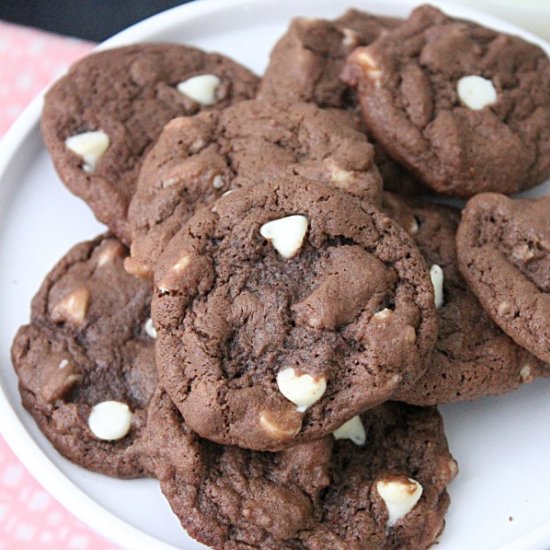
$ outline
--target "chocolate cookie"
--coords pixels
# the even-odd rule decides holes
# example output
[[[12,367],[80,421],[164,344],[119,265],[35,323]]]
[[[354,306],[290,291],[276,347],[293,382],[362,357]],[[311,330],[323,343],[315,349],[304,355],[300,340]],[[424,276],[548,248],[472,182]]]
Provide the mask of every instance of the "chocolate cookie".
[[[18,376],[22,402],[44,434],[64,457],[91,470],[122,478],[138,477],[149,473],[147,455],[143,446],[143,434],[149,401],[157,385],[157,378],[154,360],[154,333],[150,319],[151,284],[126,274],[122,262],[128,251],[118,240],[107,235],[75,246],[63,257],[46,278],[32,304],[31,323],[19,329],[12,346],[12,360]]]
[[[72,66],[68,74],[58,81],[46,95],[42,121],[42,133],[56,169],[65,185],[89,204],[98,220],[107,224],[114,233],[126,243],[130,244],[130,234],[127,222],[127,208],[135,190],[138,173],[143,158],[157,138],[165,124],[174,117],[193,114],[202,109],[219,109],[255,95],[258,78],[243,67],[222,55],[206,53],[191,47],[173,44],[141,44],[103,51],[89,56]]]
[[[291,103],[298,101],[312,102],[322,107],[331,107],[346,108],[356,104],[349,89],[339,78],[347,57],[356,47],[370,44],[388,29],[394,28],[399,24],[399,20],[385,17],[379,17],[357,10],[350,10],[334,21],[319,19],[297,18],[292,21],[287,31],[275,46],[270,55],[270,61],[262,79],[258,93],[258,97],[271,101],[282,101]]]
[[[550,176],[550,63],[543,49],[519,38],[488,29],[471,22],[452,19],[434,7],[424,6],[413,11],[408,20],[367,47],[356,49],[349,58],[342,76],[347,83],[356,88],[368,129],[388,153],[419,177],[427,185],[442,194],[465,197],[484,191],[510,193],[538,185]]]
[[[550,362],[550,195],[534,200],[514,200],[498,194],[487,193],[478,195],[469,201],[464,211],[457,235],[457,248],[461,272],[491,318],[515,341],[545,362]]]
[[[385,17],[378,17],[352,8],[339,18],[333,21],[318,19],[297,18],[292,21],[287,32],[275,46],[270,55],[270,61],[260,85],[258,97],[270,101],[289,103],[300,101],[312,102],[323,108],[331,108],[356,110],[356,99],[353,93],[340,78],[346,58],[356,47],[370,44],[389,29],[397,27],[401,20]],[[386,154],[380,145],[368,136],[375,149],[375,162],[381,173],[385,188],[401,193],[414,194],[423,191],[415,178]]]
[[[521,383],[533,381],[537,376],[550,376],[550,368],[543,365],[541,361],[519,346],[496,326],[485,312],[459,272],[455,241],[455,237],[460,217],[459,210],[448,206],[420,201],[405,202],[397,197],[386,193],[384,197],[385,210],[413,236],[431,271],[435,292],[438,321],[438,337],[430,358],[428,370],[412,388],[397,394],[395,399],[418,405],[430,405],[449,402],[469,400],[487,395],[495,395],[516,389]]]
[[[190,426],[197,434],[214,441],[259,450],[277,450],[324,436],[355,415],[388,399],[400,388],[414,382],[426,369],[423,359],[431,350],[436,334],[433,290],[423,259],[406,232],[371,205],[359,203],[348,194],[326,185],[291,176],[233,192],[208,209],[200,210],[173,239],[156,267],[153,316],[159,332],[155,353],[161,381]]]
[[[171,238],[200,206],[209,204],[229,190],[271,180],[279,176],[299,174],[304,177],[333,184],[365,200],[381,203],[381,178],[373,162],[373,150],[364,135],[350,127],[349,120],[306,103],[294,104],[282,109],[265,102],[253,100],[241,103],[220,112],[202,113],[194,117],[175,119],[167,125],[158,142],[146,159],[140,174],[137,192],[131,204],[129,216],[133,231],[132,258],[126,269],[137,275],[149,275],[157,259]]]
[[[216,549],[309,550],[383,548],[427,548],[436,541],[444,526],[444,516],[450,502],[446,487],[457,472],[457,466],[449,452],[440,415],[433,408],[422,409],[397,403],[387,403],[354,419],[355,430],[347,430],[314,442],[301,444],[279,453],[265,453],[216,444],[200,438],[191,431],[166,395],[157,394],[152,401],[147,429],[152,461],[163,492],[184,527],[194,538]]]

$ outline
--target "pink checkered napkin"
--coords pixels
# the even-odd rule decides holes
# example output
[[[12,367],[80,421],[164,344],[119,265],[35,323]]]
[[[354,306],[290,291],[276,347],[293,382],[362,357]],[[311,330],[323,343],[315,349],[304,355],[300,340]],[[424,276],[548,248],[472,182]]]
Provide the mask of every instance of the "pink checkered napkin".
[[[39,550],[43,548],[65,550],[116,550],[113,546],[90,530],[50,497],[24,468],[0,436],[0,550]],[[0,22],[0,138],[36,94],[63,72],[71,63],[89,51],[92,44]]]

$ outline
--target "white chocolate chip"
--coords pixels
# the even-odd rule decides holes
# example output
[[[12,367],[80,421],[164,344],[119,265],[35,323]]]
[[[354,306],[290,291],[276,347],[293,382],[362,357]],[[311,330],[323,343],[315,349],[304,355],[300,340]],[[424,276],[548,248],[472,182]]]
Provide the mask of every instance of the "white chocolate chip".
[[[323,377],[317,379],[308,374],[297,375],[293,367],[282,369],[277,375],[277,384],[281,393],[290,401],[298,406],[298,411],[303,412],[322,397],[326,390],[326,379]]]
[[[333,434],[336,439],[349,439],[355,444],[360,446],[365,444],[366,440],[366,432],[360,417],[357,415],[352,418],[339,427]]]
[[[54,305],[51,312],[51,317],[54,322],[70,322],[78,325],[82,324],[85,319],[86,314],[90,299],[90,291],[85,287],[80,287],[63,298]]]
[[[414,508],[421,496],[423,491],[422,486],[414,479],[403,477],[397,477],[386,480],[381,480],[376,483],[376,487],[377,491],[385,503],[388,513],[388,527],[391,527]]]
[[[222,188],[224,184],[223,179],[221,175],[217,175],[213,178],[212,183],[214,189],[220,189]]]
[[[160,181],[160,185],[162,189],[165,189],[170,187],[176,184],[180,181],[181,181],[180,177],[171,175],[169,175],[161,177]]]
[[[460,78],[457,84],[457,91],[459,98],[463,105],[473,110],[480,110],[487,106],[494,104],[497,100],[497,93],[492,81],[476,75],[471,75]]]
[[[450,459],[448,463],[450,478],[451,480],[455,478],[458,474],[458,470],[459,471],[457,462],[453,459]]]
[[[102,130],[86,132],[68,137],[65,141],[65,146],[70,150],[81,157],[84,161],[83,168],[84,172],[92,173],[95,169],[96,165],[98,161],[110,145],[110,140],[108,135]]]
[[[308,228],[308,221],[306,217],[302,215],[292,215],[271,221],[263,225],[260,229],[260,234],[265,238],[269,240],[282,257],[286,258],[290,258],[297,254],[301,247]]]
[[[409,234],[413,235],[417,233],[419,229],[419,225],[415,217],[413,216],[408,227],[406,229]]]
[[[520,377],[522,382],[529,382],[533,380],[533,378],[531,374],[531,368],[529,364],[526,364],[521,368],[520,373]]]
[[[266,410],[261,412],[259,418],[259,423],[262,428],[272,439],[279,440],[286,440],[294,438],[299,432],[301,428],[301,421],[295,417],[294,422],[286,422],[285,424],[284,418],[279,418],[271,411]]]
[[[39,392],[43,399],[48,403],[52,403],[63,398],[82,378],[79,369],[74,366],[65,358],[60,359],[56,370],[51,371],[48,367],[43,373],[47,376],[42,378]],[[44,359],[44,365],[49,367],[51,359],[47,355]]]
[[[509,315],[512,311],[512,307],[510,303],[506,301],[505,301],[503,302],[502,302],[498,305],[497,310],[498,315],[503,316]]]
[[[335,186],[339,188],[344,189],[348,188],[351,184],[355,182],[356,180],[355,174],[351,171],[346,170],[341,168],[331,159],[325,163],[330,173],[331,183]]]
[[[190,256],[186,254],[179,259],[177,263],[172,266],[171,270],[176,273],[179,274],[183,272],[188,266],[190,263]]]
[[[348,28],[342,28],[341,31],[343,35],[342,45],[347,48],[352,48],[356,47],[359,43],[359,37],[357,33],[353,30]]]
[[[362,67],[366,74],[369,79],[375,83],[376,87],[379,87],[381,82],[382,76],[382,70],[374,59],[369,52],[365,51],[361,51],[355,58]]]
[[[106,401],[95,405],[92,409],[88,419],[88,425],[93,434],[99,439],[110,441],[121,439],[127,435],[131,427],[132,414],[127,404],[116,401]]]
[[[184,254],[168,271],[164,277],[159,284],[158,289],[161,293],[168,293],[173,286],[175,282],[181,275],[189,265],[191,261],[189,254]]]
[[[431,280],[434,290],[434,298],[435,306],[437,309],[443,306],[444,302],[443,290],[444,274],[442,269],[439,265],[435,264],[430,267],[430,276]]]
[[[229,190],[225,192],[222,195],[222,197],[224,197],[232,193],[235,190]]]
[[[155,339],[156,339],[157,335],[156,329],[154,327],[153,322],[151,318],[150,318],[145,322],[144,327],[145,331],[150,338]]]
[[[189,152],[192,154],[196,154],[200,152],[206,145],[207,143],[205,139],[201,138],[199,138],[192,143],[189,148]]]
[[[402,376],[398,374],[394,374],[390,379],[388,382],[388,387],[393,387],[400,383],[402,379]]]
[[[183,94],[202,105],[209,106],[213,105],[217,102],[216,92],[221,83],[220,78],[212,74],[205,74],[192,77],[184,81],[180,82],[177,86],[178,91]]]
[[[112,262],[115,258],[124,256],[124,248],[122,244],[114,240],[113,240],[106,243],[102,248],[98,254],[97,259],[97,266],[102,267]]]
[[[373,319],[377,321],[382,321],[387,319],[393,314],[392,310],[388,308],[384,308],[373,315]]]
[[[516,245],[512,250],[512,255],[514,259],[522,261],[528,261],[534,258],[535,254],[534,250],[531,249],[528,244]]]
[[[152,270],[145,263],[141,262],[135,258],[131,257],[126,257],[124,260],[124,269],[127,273],[136,277],[143,278],[152,278]]]

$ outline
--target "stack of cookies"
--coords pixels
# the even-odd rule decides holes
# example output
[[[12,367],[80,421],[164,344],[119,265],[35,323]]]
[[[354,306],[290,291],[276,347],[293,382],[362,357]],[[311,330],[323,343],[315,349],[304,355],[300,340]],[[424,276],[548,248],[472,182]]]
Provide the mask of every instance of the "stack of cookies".
[[[16,336],[11,350],[24,405],[59,452],[87,469],[122,478],[154,476],[184,528],[197,540],[218,549],[328,549],[427,548],[439,538],[449,503],[446,487],[459,470],[449,451],[437,405],[505,393],[550,372],[550,196],[534,200],[509,198],[505,195],[533,187],[550,177],[550,61],[539,47],[422,5],[403,21],[350,10],[335,21],[296,19],[276,45],[262,80],[229,58],[176,44],[144,44],[103,51],[81,60],[47,93],[42,120],[43,137],[62,182],[85,201],[110,232],[72,248],[49,273],[32,303],[31,320]],[[469,199],[463,211],[442,203],[442,196]]]

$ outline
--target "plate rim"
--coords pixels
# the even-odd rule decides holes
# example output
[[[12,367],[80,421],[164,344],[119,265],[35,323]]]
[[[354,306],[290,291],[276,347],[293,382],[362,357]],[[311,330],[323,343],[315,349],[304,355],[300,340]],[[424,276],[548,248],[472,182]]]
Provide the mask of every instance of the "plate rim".
[[[104,507],[69,478],[46,454],[21,422],[8,397],[0,377],[0,433],[19,460],[41,486],[68,511],[95,532],[119,546],[138,550],[154,548],[160,550],[179,550],[175,547],[137,528]],[[121,31],[93,48],[92,52],[148,40],[162,27],[166,32],[170,27],[180,25],[182,21],[198,17],[210,17],[223,10],[231,11],[261,4],[264,0],[197,0],[191,3],[180,5],[151,16]],[[35,131],[39,131],[41,111],[45,94],[51,84],[36,96],[17,118],[0,141],[0,220],[4,208],[9,208],[9,201],[3,196],[5,191],[1,185],[4,177],[19,150]],[[475,21],[482,17],[482,24],[511,34],[515,34],[543,48],[550,57],[550,43],[518,25],[485,12],[450,0],[431,0],[429,3],[452,15]],[[546,523],[499,547],[500,550],[519,550],[527,548],[545,548],[544,544],[550,543],[550,517]],[[344,10],[348,6],[369,11],[368,0],[337,0]],[[416,0],[388,0],[388,4],[411,10],[424,2]],[[300,2],[295,0],[266,0],[290,5],[300,14]]]

